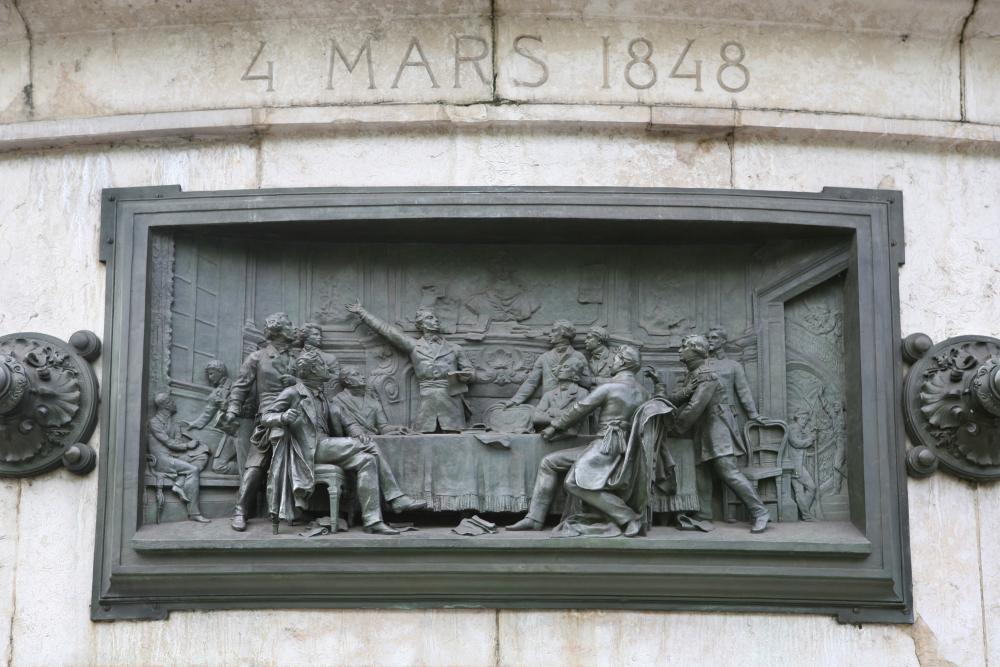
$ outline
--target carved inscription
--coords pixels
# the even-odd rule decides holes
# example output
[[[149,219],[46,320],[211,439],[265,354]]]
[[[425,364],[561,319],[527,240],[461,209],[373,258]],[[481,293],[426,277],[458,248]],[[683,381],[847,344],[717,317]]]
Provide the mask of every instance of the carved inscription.
[[[461,89],[463,84],[490,85],[490,78],[485,68],[490,62],[493,50],[485,37],[469,34],[451,35],[449,52],[433,52],[418,35],[410,35],[404,48],[383,52],[377,59],[373,42],[379,41],[377,36],[368,33],[362,40],[333,36],[328,43],[323,76],[326,90],[336,90],[356,79],[367,81],[367,90],[396,89],[401,87],[439,89],[441,76],[451,74],[453,88]],[[590,82],[575,76],[579,86],[607,90],[620,80],[636,91],[669,85],[674,80],[691,80],[694,92],[704,92],[703,64],[715,69],[715,83],[720,90],[733,94],[746,90],[751,80],[746,46],[737,41],[724,41],[718,48],[718,61],[706,63],[692,53],[699,39],[688,37],[683,44],[658,45],[644,36],[617,41],[604,34],[594,46],[601,54],[601,66]],[[552,69],[544,36],[539,34],[518,34],[504,47],[519,66],[517,74],[509,74],[514,87],[537,88],[544,87],[557,72]],[[270,58],[266,55],[274,51],[265,40],[248,49],[249,61],[239,81],[264,86],[264,92],[275,92],[280,86],[279,75],[283,68],[296,69],[304,65]],[[380,82],[377,72],[393,73]],[[670,72],[664,78],[660,73],[668,67]]]

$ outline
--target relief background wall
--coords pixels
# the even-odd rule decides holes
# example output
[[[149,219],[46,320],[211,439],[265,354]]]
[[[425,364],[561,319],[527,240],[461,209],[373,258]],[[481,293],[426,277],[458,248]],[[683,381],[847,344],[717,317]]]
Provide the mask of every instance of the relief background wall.
[[[901,189],[904,193],[907,261],[900,274],[902,332],[924,331],[936,340],[968,332],[1000,337],[1000,142],[923,140],[899,133],[791,132],[711,125],[707,120],[686,131],[649,129],[647,122],[626,123],[628,110],[602,123],[399,123],[391,128],[310,126],[230,138],[156,137],[79,146],[60,138],[51,147],[0,153],[0,332],[39,331],[63,337],[78,329],[104,330],[104,271],[98,261],[100,188],[178,183],[186,190],[319,186],[468,185],[553,185],[709,187],[815,191],[825,186]],[[971,665],[1000,664],[1000,534],[1000,485],[976,485],[941,474],[908,482],[916,622],[913,626],[840,626],[831,618],[792,615],[473,610],[234,611],[174,613],[164,622],[90,623],[89,613],[97,476],[79,478],[61,470],[32,480],[0,480],[0,659],[11,665],[205,664],[313,665],[389,665],[672,664],[715,663],[740,655],[740,664],[777,666],[802,664]],[[983,124],[990,112],[981,102],[1000,95],[995,71],[970,63],[969,75]],[[933,117],[962,120],[956,82],[937,90],[946,111]],[[794,38],[805,51],[822,46],[802,33]],[[985,37],[975,44],[979,54],[997,45]],[[912,91],[911,109],[921,109],[924,93]],[[857,109],[877,119],[877,101]],[[22,43],[11,38],[0,51],[3,55]],[[783,98],[774,108],[803,106]],[[616,114],[595,107],[605,120]],[[984,14],[996,4],[981,0]]]

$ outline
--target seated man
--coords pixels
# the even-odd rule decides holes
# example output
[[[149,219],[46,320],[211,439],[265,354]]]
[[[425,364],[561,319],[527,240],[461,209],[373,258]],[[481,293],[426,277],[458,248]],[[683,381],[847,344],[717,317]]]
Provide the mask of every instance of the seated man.
[[[393,535],[399,532],[382,522],[381,497],[385,498],[395,512],[426,508],[426,502],[413,500],[403,493],[377,445],[353,420],[345,419],[336,404],[327,400],[323,388],[330,378],[329,371],[318,351],[302,351],[295,363],[296,383],[280,392],[261,418],[261,424],[269,430],[268,438],[273,448],[268,487],[269,509],[273,519],[292,519],[297,510],[305,507],[315,485],[314,466],[318,463],[332,464],[357,473],[357,494],[361,504],[363,525],[366,532]]]
[[[600,386],[565,412],[542,432],[542,437],[550,441],[557,433],[580,421],[595,410],[600,410],[599,437],[586,445],[549,454],[541,461],[527,517],[510,526],[508,530],[541,530],[556,491],[560,475],[565,474],[565,489],[610,522],[592,524],[598,532],[589,533],[575,527],[563,530],[574,518],[565,521],[557,530],[561,534],[592,534],[636,536],[642,533],[653,480],[659,481],[668,477],[671,470],[650,469],[649,461],[658,461],[660,452],[645,450],[658,448],[660,429],[649,429],[656,433],[645,442],[642,436],[653,417],[670,413],[672,408],[663,400],[652,401],[647,409],[650,393],[635,377],[642,358],[636,348],[625,344],[614,353],[611,381]],[[632,428],[634,418],[639,420],[638,428]],[[672,468],[672,462],[667,455],[665,462]]]
[[[569,357],[557,368],[555,372],[558,383],[556,387],[543,395],[533,414],[532,420],[536,429],[543,429],[560,418],[573,404],[584,399],[588,395],[588,391],[580,385],[586,369],[586,362],[578,357]],[[581,425],[571,425],[556,437],[566,438],[578,435]]]
[[[340,409],[342,416],[353,421],[368,435],[406,434],[410,431],[404,427],[390,424],[383,405],[378,395],[368,391],[365,375],[356,367],[346,367],[343,372],[341,379],[344,386],[344,390],[335,395],[332,400]]]
[[[167,392],[156,394],[153,402],[158,411],[149,421],[149,434],[147,459],[151,474],[160,480],[171,480],[172,489],[186,504],[189,518],[193,521],[205,523],[210,521],[202,515],[199,503],[200,472],[206,465],[210,456],[210,450],[206,445],[184,433],[175,420],[177,409],[176,404]]]

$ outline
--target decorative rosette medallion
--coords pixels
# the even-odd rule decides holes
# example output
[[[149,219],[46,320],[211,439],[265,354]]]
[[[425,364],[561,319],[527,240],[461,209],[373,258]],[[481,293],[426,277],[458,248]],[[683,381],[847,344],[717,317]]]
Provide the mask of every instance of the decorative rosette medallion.
[[[27,332],[0,336],[0,476],[17,477],[39,474],[62,464],[74,472],[83,474],[93,470],[97,455],[87,443],[95,428],[98,402],[98,384],[90,363],[100,354],[100,341],[91,331],[80,331],[73,334],[68,343],[44,334]]]
[[[925,476],[930,474],[940,465],[961,478],[984,481],[1000,479],[1000,340],[983,336],[959,336],[934,345],[925,334],[912,334],[903,341],[904,357],[913,363],[906,378],[903,409],[908,432],[914,446],[907,454],[907,467],[912,476]]]

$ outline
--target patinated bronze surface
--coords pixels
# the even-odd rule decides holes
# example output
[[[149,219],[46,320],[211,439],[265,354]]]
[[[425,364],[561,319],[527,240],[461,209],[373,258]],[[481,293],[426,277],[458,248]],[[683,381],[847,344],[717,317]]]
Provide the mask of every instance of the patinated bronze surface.
[[[280,571],[290,587],[281,604],[307,604],[295,591],[317,590],[316,600],[339,604],[475,600],[527,604],[526,593],[556,605],[683,606],[700,594],[680,590],[697,580],[717,597],[753,607],[772,583],[782,600],[797,600],[797,555],[804,552],[867,583],[851,595],[861,606],[844,607],[844,590],[833,586],[811,608],[837,611],[845,618],[908,617],[905,564],[900,508],[869,489],[901,489],[892,461],[898,441],[872,414],[885,405],[876,377],[893,377],[893,355],[871,356],[897,326],[890,303],[876,309],[871,285],[890,280],[900,256],[890,215],[897,203],[869,193],[820,196],[589,190],[300,192],[209,197],[139,190],[109,195],[107,232],[117,319],[109,325],[120,355],[107,370],[118,401],[128,389],[121,420],[109,423],[108,504],[120,507],[121,522],[101,527],[118,550],[98,557],[98,574],[105,583],[186,563],[218,569],[221,588],[247,567],[262,574],[237,580],[255,591]],[[630,565],[665,569],[653,583],[625,582]],[[322,552],[340,588],[331,589],[305,554]],[[761,589],[717,589],[742,568]],[[554,566],[575,579],[572,596],[545,577]],[[523,578],[497,574],[512,557],[525,564]],[[424,592],[416,572],[433,572],[438,593]],[[242,600],[238,587],[216,591],[214,599]],[[95,598],[117,610],[113,584]],[[144,281],[129,283],[122,272],[142,272]],[[597,566],[624,578],[592,576]],[[340,567],[366,574],[344,579]]]
[[[17,477],[36,475],[62,465],[73,472],[85,475],[96,466],[96,453],[87,443],[95,428],[99,398],[96,378],[89,362],[99,357],[101,345],[96,335],[88,331],[78,331],[72,335],[68,343],[45,334],[25,332],[0,336],[0,476]]]
[[[914,445],[907,454],[907,468],[911,475],[922,477],[932,474],[940,465],[959,477],[972,480],[991,481],[1000,479],[1000,339],[984,336],[962,336],[948,339],[935,345],[927,335],[918,333],[909,335],[903,342],[903,352],[912,365],[908,373],[903,407],[908,429]]]

